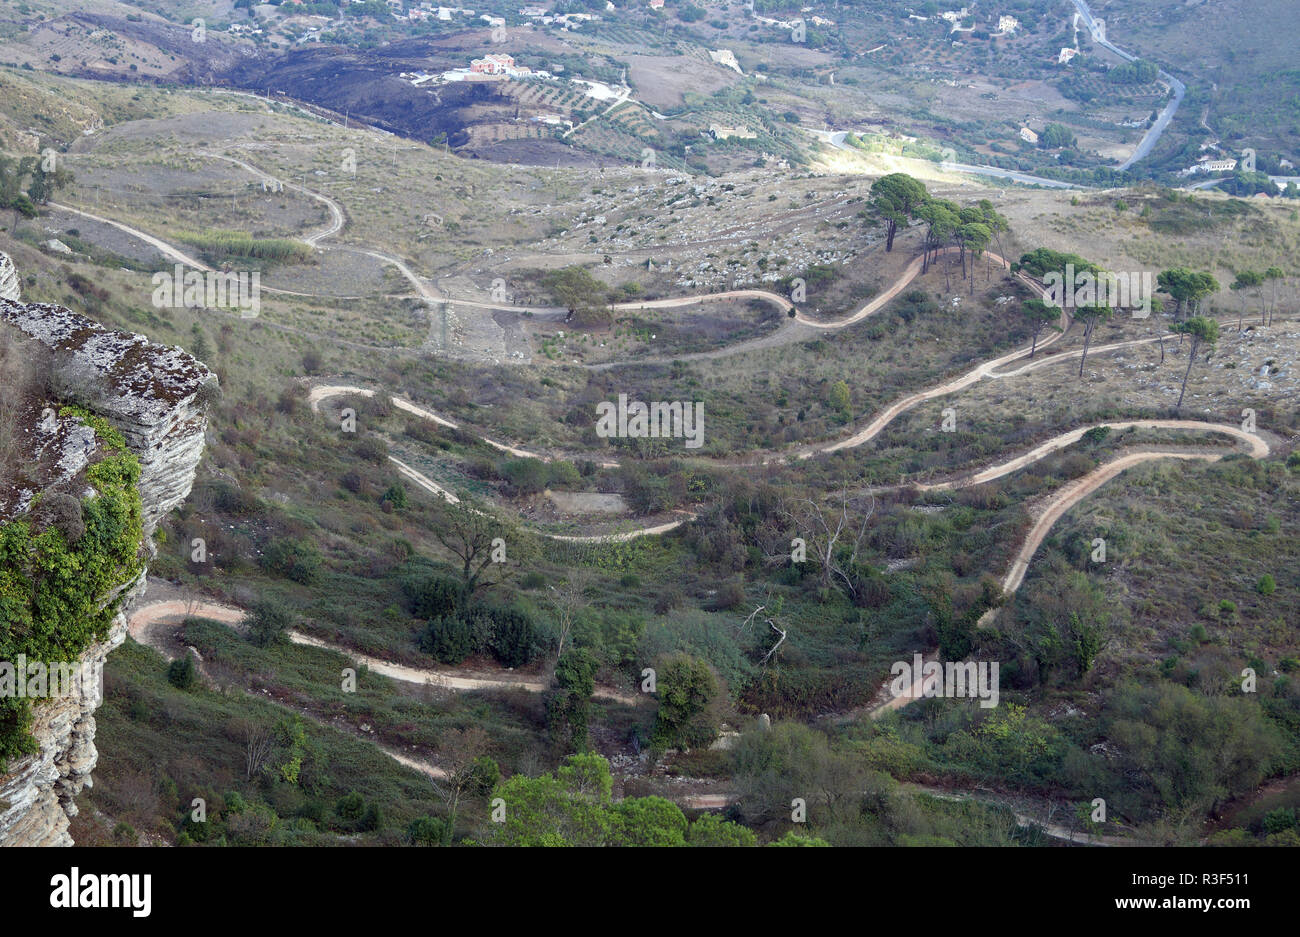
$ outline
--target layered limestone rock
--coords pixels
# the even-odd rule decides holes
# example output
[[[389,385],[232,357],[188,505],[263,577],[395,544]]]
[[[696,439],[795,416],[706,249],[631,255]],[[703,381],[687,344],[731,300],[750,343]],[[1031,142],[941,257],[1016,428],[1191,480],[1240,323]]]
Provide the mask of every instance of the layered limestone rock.
[[[0,297],[0,328],[16,328],[51,349],[56,381],[74,401],[107,420],[124,438],[141,463],[140,489],[143,511],[144,549],[153,552],[152,533],[163,516],[187,497],[202,453],[206,427],[205,402],[216,377],[204,365],[179,348],[150,343],[144,336],[112,331],[66,308],[49,304],[27,304]],[[41,747],[38,753],[10,763],[8,774],[0,776],[0,845],[72,845],[67,823],[77,810],[73,798],[92,783],[91,774],[99,756],[94,744],[97,692],[83,692],[41,701],[33,706],[32,733]],[[75,474],[95,455],[94,446],[78,445],[78,436],[57,421],[32,432],[56,453],[48,485]],[[130,603],[144,593],[145,575],[103,599],[122,603],[105,640],[86,648],[80,659],[83,673],[96,673],[109,653],[124,641]],[[24,508],[30,497],[14,501]]]
[[[23,303],[0,299],[0,324],[7,323],[52,349],[59,381],[79,403],[106,420],[123,435],[141,464],[140,490],[143,504],[146,541],[162,517],[185,499],[204,445],[206,388],[215,386],[215,374],[178,346],[169,347],[151,343],[145,336],[109,330],[84,316],[55,304]]]
[[[11,259],[7,254],[0,252],[0,298],[16,301],[20,299],[20,287],[15,267]]]
[[[34,706],[31,732],[40,744],[40,752],[10,765],[11,771],[0,779],[0,846],[73,846],[68,830],[69,819],[78,813],[74,798],[93,783],[91,773],[99,757],[94,742],[96,724],[93,714],[100,700],[88,693],[53,698]],[[98,673],[109,653],[123,642],[127,633],[126,613],[117,613],[105,641],[89,646],[80,657],[82,666],[92,668],[89,673]],[[143,593],[144,576],[131,585],[133,595]]]

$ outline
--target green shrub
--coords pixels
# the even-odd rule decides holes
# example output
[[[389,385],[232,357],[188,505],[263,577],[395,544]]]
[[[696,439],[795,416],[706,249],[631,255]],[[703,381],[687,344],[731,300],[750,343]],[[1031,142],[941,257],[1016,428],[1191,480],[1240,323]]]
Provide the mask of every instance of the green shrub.
[[[243,620],[249,642],[260,647],[268,647],[283,640],[283,636],[292,623],[292,615],[285,606],[273,600],[265,599],[256,602]]]
[[[352,791],[338,800],[335,807],[335,812],[337,816],[346,821],[356,821],[360,819],[365,811],[365,802],[363,796],[356,791]]]
[[[754,833],[744,826],[730,822],[715,814],[703,814],[688,827],[686,839],[688,845],[698,847],[747,847],[756,845],[757,839]]]
[[[470,770],[471,781],[467,788],[467,792],[473,796],[486,797],[499,783],[501,775],[499,766],[495,760],[488,756],[480,756],[472,762]]]
[[[547,464],[535,458],[518,458],[504,461],[499,470],[501,474],[516,492],[523,494],[533,494],[541,491],[548,485],[549,473]]]
[[[458,615],[453,614],[438,617],[430,620],[420,640],[420,648],[440,662],[451,665],[461,664],[475,649],[473,622]]]
[[[246,232],[209,229],[202,232],[177,232],[174,237],[197,248],[204,257],[216,265],[227,260],[256,260],[275,263],[306,263],[313,259],[314,253],[310,245],[296,239],[282,238],[256,238]]]
[[[409,591],[412,613],[418,617],[426,620],[454,615],[460,606],[462,588],[459,582],[449,577],[434,575],[426,578]]]
[[[719,679],[706,661],[679,653],[668,659],[658,668],[657,689],[659,704],[652,733],[652,741],[656,746],[682,748],[699,746],[712,742],[716,735],[719,719],[714,704],[720,693]]]
[[[369,803],[359,821],[359,829],[366,831],[376,831],[382,828],[384,824],[384,819],[382,808],[377,803]]]
[[[549,483],[552,487],[567,488],[577,486],[581,480],[581,474],[577,466],[572,461],[558,460],[548,464],[550,479]]]
[[[125,439],[101,418],[72,407],[64,407],[60,415],[75,416],[92,429],[104,456],[86,470],[86,480],[96,494],[81,501],[79,525],[66,504],[55,508],[57,526],[38,529],[33,516],[21,517],[0,526],[0,660],[15,661],[20,653],[30,660],[73,661],[93,641],[105,638],[121,601],[104,604],[104,597],[135,579],[141,570],[142,513],[138,488],[139,461],[126,447]],[[29,733],[31,716],[29,700],[5,696],[0,702],[0,772],[6,770],[8,759],[35,752],[37,745]],[[78,533],[74,544],[67,537]],[[34,505],[39,517],[40,499]]]
[[[600,666],[596,657],[585,648],[567,650],[557,661],[554,674],[554,685],[546,700],[548,729],[555,744],[568,751],[584,751],[588,746],[588,727],[590,700],[595,686],[595,675]]]
[[[1295,808],[1282,807],[1271,811],[1263,817],[1263,829],[1267,835],[1297,828],[1297,814]]]
[[[263,509],[263,505],[256,496],[232,484],[222,481],[212,481],[203,487],[211,494],[213,507],[216,511],[236,517],[251,517],[260,515]]]
[[[435,846],[443,841],[445,830],[445,822],[438,818],[426,816],[414,819],[408,826],[407,836],[412,845]]]
[[[781,839],[771,842],[768,846],[779,847],[830,847],[829,843],[823,839],[789,830]]]
[[[1269,574],[1264,574],[1259,580],[1256,587],[1257,592],[1261,595],[1266,596],[1272,595],[1276,589],[1276,584],[1274,578]]]
[[[175,687],[182,690],[188,690],[194,686],[197,680],[196,670],[192,656],[187,652],[170,663],[167,672],[167,679]]]
[[[309,585],[317,581],[322,558],[318,549],[311,542],[295,538],[280,538],[271,542],[264,551],[261,561],[262,567],[269,572],[281,575],[300,584]]]
[[[531,617],[519,608],[494,609],[491,614],[492,628],[490,647],[495,658],[504,666],[514,668],[528,663],[538,652],[538,633]]]

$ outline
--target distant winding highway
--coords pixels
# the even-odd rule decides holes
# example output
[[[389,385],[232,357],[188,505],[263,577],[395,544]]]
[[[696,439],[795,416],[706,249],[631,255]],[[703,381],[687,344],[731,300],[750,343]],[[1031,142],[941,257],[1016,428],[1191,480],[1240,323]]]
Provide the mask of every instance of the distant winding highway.
[[[1118,166],[1118,171],[1125,171],[1148,156],[1160,137],[1170,124],[1184,97],[1186,89],[1184,83],[1162,69],[1158,73],[1160,78],[1169,84],[1173,91],[1173,97],[1158,116],[1130,157]],[[1073,0],[1074,5],[1091,34],[1093,41],[1129,62],[1137,61],[1138,57],[1120,48],[1108,39],[1105,32],[1091,11],[1086,0]]]
[[[1172,89],[1172,97],[1161,111],[1132,154],[1117,167],[1120,172],[1126,171],[1149,156],[1161,136],[1170,125],[1185,96],[1186,88],[1183,82],[1161,68],[1157,76]],[[1027,173],[990,166],[944,161],[939,165],[943,170],[1003,179],[1024,184],[1063,189],[1081,188],[1076,184]],[[1139,57],[1117,46],[1107,37],[1105,29],[1092,12],[1086,0],[1072,0],[1080,18],[1087,27],[1094,42],[1128,62],[1137,62]],[[819,130],[809,129],[808,133],[820,139],[837,149],[849,151],[855,149],[846,142],[847,131]]]

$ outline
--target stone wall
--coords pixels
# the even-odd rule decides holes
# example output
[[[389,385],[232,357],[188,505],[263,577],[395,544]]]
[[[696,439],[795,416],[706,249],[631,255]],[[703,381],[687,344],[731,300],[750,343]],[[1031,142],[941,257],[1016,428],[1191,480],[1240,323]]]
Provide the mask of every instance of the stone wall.
[[[150,343],[144,336],[108,330],[88,318],[57,305],[20,303],[3,292],[10,259],[0,252],[0,328],[16,328],[52,349],[63,384],[75,389],[76,402],[109,421],[140,460],[145,549],[153,555],[152,534],[161,518],[188,496],[203,449],[206,427],[206,387],[217,380],[207,367],[179,348]],[[33,734],[41,746],[38,753],[10,763],[8,774],[0,776],[0,845],[72,845],[67,823],[77,810],[72,798],[92,784],[91,773],[97,761],[94,711],[99,701],[92,696],[72,695],[33,704]],[[106,639],[85,649],[80,659],[84,665],[98,665],[125,639],[129,605],[144,593],[146,582],[144,574],[105,601],[122,600]]]

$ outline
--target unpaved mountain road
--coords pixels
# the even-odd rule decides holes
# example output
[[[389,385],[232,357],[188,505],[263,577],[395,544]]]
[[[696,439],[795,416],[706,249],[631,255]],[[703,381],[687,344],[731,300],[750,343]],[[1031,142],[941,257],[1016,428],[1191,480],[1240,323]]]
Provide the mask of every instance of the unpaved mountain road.
[[[789,298],[766,290],[745,289],[651,301],[630,301],[613,304],[611,308],[617,311],[664,308],[679,308],[728,299],[757,299],[771,303],[785,313],[795,310],[795,317],[784,316],[774,332],[720,349],[659,359],[651,358],[586,365],[590,370],[605,370],[632,365],[664,364],[672,361],[713,360],[760,348],[779,346],[822,331],[846,328],[880,311],[914,280],[926,265],[926,257],[918,257],[911,262],[900,276],[882,293],[848,316],[837,320],[826,321],[810,318],[798,310]],[[318,250],[343,250],[370,256],[394,267],[411,284],[426,303],[448,303],[495,311],[554,313],[564,311],[545,307],[519,307],[501,303],[485,303],[441,294],[418,275],[400,258],[375,250],[344,245],[321,247],[319,242],[339,233],[347,220],[341,205],[331,197],[291,182],[286,182],[243,160],[223,154],[196,151],[198,156],[226,161],[247,171],[264,184],[269,183],[298,191],[324,204],[331,213],[331,223],[321,230],[304,236],[301,240]],[[70,212],[117,228],[149,244],[172,260],[209,273],[212,268],[171,244],[131,226],[61,204],[50,203],[51,207]],[[268,293],[308,297],[316,294],[263,287]],[[1041,295],[1043,289],[1023,274],[1016,274],[1020,280]],[[1003,258],[986,250],[987,257],[996,261],[1003,270],[1011,265]],[[935,257],[958,252],[959,248],[949,246],[930,253]],[[334,299],[359,297],[330,297]]]
[[[1002,591],[1006,594],[1014,593],[1022,583],[1027,572],[1030,560],[1052,527],[1068,510],[1126,469],[1145,462],[1162,459],[1196,460],[1212,462],[1220,460],[1222,455],[1214,454],[1149,451],[1128,454],[1105,464],[1058,490],[1048,501],[1027,535],[1002,582]],[[983,626],[986,617],[991,620],[993,609],[980,621]],[[1227,431],[1227,427],[1218,426],[1216,430],[1222,432]]]
[[[459,691],[507,687],[539,692],[547,688],[543,681],[511,678],[463,677],[450,673],[385,662],[291,630],[288,634],[292,643],[335,651],[354,660],[375,673],[404,682]],[[133,639],[157,650],[170,660],[175,652],[160,627],[177,623],[188,617],[197,617],[236,626],[243,620],[246,612],[233,606],[203,601],[174,599],[146,603],[134,609],[128,618],[128,630]],[[1014,817],[1021,826],[1037,826],[1049,837],[1087,845],[1114,846],[1144,845],[1138,842],[1118,837],[1089,836],[1017,812]],[[395,761],[434,780],[446,779],[447,771],[436,764],[401,752],[372,738],[368,738],[381,752]],[[687,809],[723,809],[738,799],[733,793],[685,794],[673,799]],[[955,801],[972,800],[1002,804],[1000,800],[973,794],[958,794],[939,788],[908,784],[909,788],[941,798]],[[595,695],[635,705],[647,699],[643,694],[630,694],[604,687],[596,687]],[[277,700],[271,700],[327,727],[342,731],[339,726]],[[905,696],[891,701],[885,708],[894,710],[912,700]]]
[[[642,302],[633,301],[615,304],[612,308],[621,312],[648,309],[680,308],[729,299],[756,299],[770,303],[786,314],[773,332],[717,349],[671,356],[644,358],[583,365],[587,370],[602,371],[631,366],[664,365],[676,362],[710,361],[767,348],[777,347],[812,338],[821,332],[842,330],[880,312],[926,269],[925,255],[916,257],[884,291],[847,316],[831,320],[815,319],[807,316],[786,296],[765,290],[744,289]],[[1042,298],[1044,288],[1022,273],[1017,273],[1015,277]],[[949,246],[930,251],[930,264],[938,257],[960,252],[960,248]],[[998,264],[1001,270],[1010,270],[1010,262],[987,250],[985,256]],[[1070,319],[1062,312],[1062,331],[1067,327]],[[1039,345],[1043,347],[1058,338],[1058,333]],[[788,316],[792,309],[796,315]]]
[[[1092,834],[1044,821],[1010,807],[1005,798],[995,792],[983,793],[952,791],[941,787],[905,782],[900,786],[909,791],[952,802],[974,802],[1010,809],[1019,827],[1036,828],[1046,837],[1077,845],[1116,847],[1150,846],[1155,844],[1124,837]],[[720,810],[741,801],[735,793],[687,794],[679,803],[692,808]]]
[[[1084,434],[1094,429],[1168,429],[1188,432],[1226,434],[1246,443],[1253,458],[1266,458],[1272,450],[1265,436],[1230,425],[1191,420],[1152,419],[1148,420],[1101,421],[1061,433],[1018,456],[952,480],[876,487],[873,492],[913,487],[921,491],[951,490],[987,483],[1017,471],[1081,439]],[[1022,581],[1032,556],[1057,520],[1072,507],[1125,469],[1147,461],[1166,458],[1217,461],[1222,455],[1149,450],[1126,454],[1060,489],[1046,503],[1003,581],[1003,592],[1015,593]],[[1022,350],[976,367],[961,378],[898,401],[845,441],[802,453],[799,458],[865,444],[901,413],[924,401],[966,386],[985,377],[1005,378],[1033,368],[1070,359],[1070,354],[1057,355],[1013,372],[993,374],[991,370],[1024,354]],[[623,542],[642,536],[658,535],[675,529],[697,515],[682,511],[682,518],[617,534],[582,536],[546,534],[551,539],[575,542]],[[315,412],[324,399],[350,394],[372,397],[374,390],[350,385],[324,385],[312,389],[308,398]],[[394,457],[388,456],[402,474],[422,488],[455,504],[459,500],[454,494]],[[392,396],[393,406],[453,428],[457,425],[403,398]],[[523,456],[529,453],[480,437],[493,447]],[[997,614],[992,609],[980,621],[983,627]],[[1140,340],[1103,347],[1121,348],[1147,340]]]
[[[550,540],[581,543],[609,543],[626,542],[642,536],[657,535],[676,529],[697,515],[687,511],[676,511],[681,517],[672,521],[612,534],[580,535],[542,534]],[[425,490],[440,497],[453,504],[459,503],[459,497],[401,460],[391,455],[387,457],[404,477]],[[355,395],[370,398],[375,396],[375,390],[352,385],[325,385],[312,388],[307,397],[313,412],[319,412],[320,403],[324,400],[339,396]],[[459,429],[457,424],[403,398],[390,395],[389,399],[396,408],[452,429]],[[518,457],[536,458],[546,462],[553,461],[550,456],[533,453],[497,442],[487,437],[479,436],[479,440],[496,449]],[[601,462],[602,467],[617,467],[618,463]]]
[[[199,617],[237,627],[244,618],[244,611],[230,606],[194,600],[164,600],[145,604],[134,609],[128,619],[128,632],[134,640],[158,652],[170,662],[184,649],[171,636],[168,629],[188,617]],[[403,753],[350,726],[345,727],[325,719],[312,712],[247,687],[241,687],[247,692],[266,702],[288,709],[325,727],[341,731],[373,743],[384,754],[395,761],[432,779],[444,779],[447,772],[430,761]],[[188,648],[198,658],[200,671],[209,679],[197,650]]]
[[[862,428],[845,439],[828,445],[807,446],[795,451],[795,458],[805,459],[863,445],[880,433],[897,416],[928,400],[956,392],[986,378],[1005,379],[1080,356],[1084,349],[1053,355],[1006,372],[999,369],[1032,353],[1027,347],[993,359],[952,380],[900,399],[876,415]],[[1094,471],[1061,491],[1036,522],[1004,580],[1004,591],[1011,592],[1018,588],[1032,555],[1057,519],[1072,506],[1127,467],[1158,458],[1212,458],[1187,454],[1149,452],[1130,454]],[[919,275],[926,258],[915,258],[891,287],[846,318],[828,323],[797,316],[782,321],[813,329],[839,330],[877,313]],[[619,308],[661,308],[682,307],[724,297],[764,299],[787,312],[795,307],[788,298],[764,290],[739,290],[699,297],[681,297],[644,303],[619,303]],[[585,536],[549,535],[554,539],[575,542],[619,542],[674,530],[693,515],[686,514],[682,519],[618,534]],[[65,206],[54,206],[116,227],[138,237],[182,263],[188,263],[205,270],[209,268],[167,243],[123,224]],[[345,217],[341,207],[329,197],[286,183],[329,206],[333,222],[307,239],[314,245],[342,229]],[[456,496],[410,466],[389,455],[400,473],[422,488],[455,504]],[[395,265],[428,301],[440,300],[402,260],[379,252],[355,249]],[[374,390],[346,385],[333,385],[314,388],[308,396],[314,411],[322,400],[345,392],[373,397]],[[394,397],[395,406],[451,429],[459,425],[409,401]],[[1015,461],[978,472],[987,482],[1034,460],[1034,452]],[[549,458],[481,436],[486,445],[519,457]],[[1162,336],[1103,345],[1088,351],[1093,354],[1159,341]],[[1146,422],[1150,426],[1201,430],[1208,425],[1188,421]],[[1062,312],[1062,329],[1038,344],[1038,348],[1048,347],[1067,333],[1070,319]],[[1086,427],[1044,443],[1038,458],[1066,443],[1059,441],[1092,427]],[[267,181],[274,178],[241,160],[218,155]],[[1258,458],[1268,454],[1268,444],[1256,436],[1252,453]],[[717,358],[746,344],[700,354],[701,358]],[[1041,296],[1044,288],[1020,273],[1018,278]],[[989,252],[988,257],[1005,269],[1011,268],[1007,259]],[[1232,427],[1215,426],[1211,431],[1238,432]],[[949,253],[957,248],[943,248],[937,254]],[[992,620],[993,609],[980,621]],[[780,455],[772,461],[785,461]]]
[[[713,294],[617,304],[616,309],[678,308],[724,299],[759,299],[775,305],[787,314],[775,333],[725,348],[675,359],[716,359],[762,343],[779,344],[795,330],[840,330],[880,311],[919,275],[927,258],[916,257],[888,289],[845,318],[829,322],[809,319],[787,298],[765,290],[736,290]],[[981,364],[961,376],[895,401],[847,438],[830,444],[806,446],[794,451],[795,458],[804,459],[862,445],[874,438],[896,417],[926,401],[959,391],[981,380],[1010,378],[1083,355],[1083,348],[1031,361],[1011,371],[998,370],[1031,354],[1031,348],[1022,348]],[[1057,520],[1072,507],[1128,467],[1161,458],[1216,460],[1220,455],[1147,451],[1126,454],[1064,487],[1045,503],[1003,580],[1004,593],[1013,593],[1022,582],[1032,556]],[[1015,471],[1080,438],[1092,425],[1062,434],[1009,461],[977,471],[973,476],[956,481],[917,485],[923,491],[985,483]],[[1094,424],[1116,428],[1143,427],[1229,433],[1249,443],[1253,458],[1268,456],[1270,447],[1262,437],[1225,425],[1176,420],[1153,420]],[[684,512],[682,519],[617,534],[585,536],[547,535],[553,539],[576,542],[618,542],[671,531],[694,516]],[[55,206],[117,227],[142,239],[174,259],[204,269],[210,269],[167,243],[123,224],[64,206]],[[303,187],[286,183],[329,206],[332,224],[304,239],[313,246],[342,229],[346,217],[336,201]],[[402,260],[376,251],[346,247],[394,265],[427,301],[457,301],[435,295]],[[388,457],[401,474],[421,488],[454,504],[458,499],[454,494],[395,457]],[[344,394],[372,397],[376,391],[351,385],[322,385],[308,392],[312,409],[318,412],[320,401]],[[459,424],[412,402],[392,396],[393,406],[448,428],[459,429]],[[551,460],[550,456],[534,453],[480,435],[483,443],[510,455]],[[1089,348],[1089,355],[1160,341],[1162,335]],[[1045,349],[1065,335],[1071,322],[1063,310],[1060,330],[1037,345]],[[216,156],[242,167],[265,181],[273,178],[250,164],[232,157]],[[1044,288],[1020,273],[1016,276],[1040,297]],[[881,710],[907,704],[913,697],[889,700]],[[1004,270],[1011,267],[1004,257],[987,253]],[[979,622],[983,627],[997,614],[991,609]],[[591,367],[604,369],[631,362],[615,362]],[[469,302],[490,310],[503,307]],[[936,255],[948,254],[957,248],[943,248]],[[783,455],[767,461],[787,461]]]
[[[222,160],[239,166],[254,175],[264,184],[268,183],[301,192],[325,205],[331,214],[331,223],[317,233],[303,236],[302,240],[314,248],[318,247],[320,241],[341,231],[345,222],[345,216],[340,204],[327,196],[308,189],[301,185],[285,182],[239,159],[218,153],[201,153],[206,157]]]
[[[981,365],[961,377],[902,399],[877,415],[865,428],[842,441],[828,445],[805,446],[794,453],[800,459],[862,445],[873,437],[898,415],[929,399],[955,392],[986,377],[1009,377],[1019,373],[994,374],[995,369],[1030,354],[1033,346],[1017,350]],[[842,321],[824,322],[803,318],[796,320],[808,328],[835,330],[845,328],[878,312],[912,282],[924,267],[925,257],[918,257],[911,262],[891,287]],[[618,308],[663,308],[688,306],[722,298],[749,297],[771,302],[788,311],[794,304],[778,294],[760,290],[740,290],[702,296],[672,298],[643,304],[620,304]],[[322,400],[346,394],[373,397],[376,391],[359,386],[330,384],[313,387],[308,394],[309,405],[318,413]],[[460,429],[459,424],[401,397],[389,396],[395,407],[452,429]],[[479,435],[480,440],[491,447],[516,456],[551,461],[551,456],[522,449]],[[1037,350],[1045,349],[1066,334],[1071,320],[1063,309],[1059,330],[1037,344]],[[714,358],[731,353],[740,346],[770,340],[772,335],[727,348],[674,359]],[[1017,277],[1041,297],[1044,293],[1043,287],[1021,273]],[[1067,360],[1071,353],[1047,358],[1023,370]],[[989,252],[988,257],[1005,269],[1010,269],[1009,261]],[[1093,350],[1097,352],[1149,341],[1139,340],[1131,343],[1120,343]],[[597,369],[616,367],[617,363],[590,366]],[[602,462],[602,467],[618,467],[618,462]],[[958,248],[942,248],[937,254],[953,252]],[[777,456],[767,461],[785,462],[785,456]]]
[[[982,484],[1007,475],[1045,457],[1053,452],[1079,441],[1087,432],[1100,427],[1120,431],[1131,429],[1170,429],[1223,434],[1232,436],[1248,444],[1253,458],[1264,458],[1270,453],[1270,446],[1262,436],[1231,425],[1188,420],[1151,419],[1100,422],[1063,433],[1012,459],[956,480],[914,485],[920,491],[949,490]],[[1152,452],[1152,457],[1159,457],[1160,453]]]
[[[375,673],[398,681],[460,692],[496,689],[521,689],[530,692],[544,692],[550,685],[545,679],[514,676],[506,670],[493,674],[466,676],[453,671],[416,667],[384,661],[294,630],[289,630],[286,635],[292,643],[332,651],[348,657]],[[245,610],[234,606],[199,600],[170,599],[145,603],[133,609],[128,618],[128,632],[138,642],[154,648],[170,658],[173,652],[160,626],[175,623],[190,617],[212,620],[237,628],[247,615]],[[628,693],[611,687],[597,686],[594,695],[630,705],[638,705],[646,699],[645,695]]]
[[[131,226],[73,207],[50,201],[47,207],[71,213],[89,220],[112,226],[148,244],[173,261],[207,272],[213,270],[210,266],[170,244]]]

